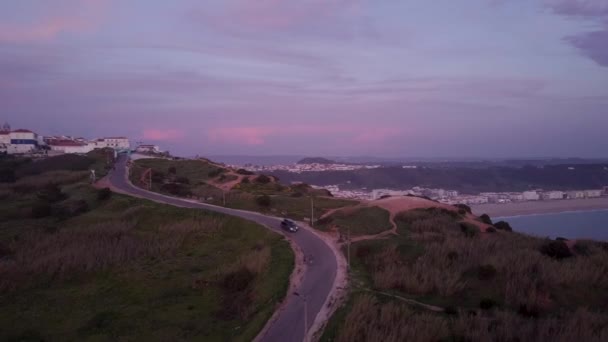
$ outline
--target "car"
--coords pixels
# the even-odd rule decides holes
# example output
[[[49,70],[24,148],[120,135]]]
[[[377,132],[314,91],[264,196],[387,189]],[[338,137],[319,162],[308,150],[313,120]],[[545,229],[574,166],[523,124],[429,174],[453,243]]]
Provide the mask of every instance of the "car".
[[[291,232],[296,232],[300,229],[299,228],[295,222],[289,219],[283,219],[285,220],[281,221],[281,228],[284,230]]]

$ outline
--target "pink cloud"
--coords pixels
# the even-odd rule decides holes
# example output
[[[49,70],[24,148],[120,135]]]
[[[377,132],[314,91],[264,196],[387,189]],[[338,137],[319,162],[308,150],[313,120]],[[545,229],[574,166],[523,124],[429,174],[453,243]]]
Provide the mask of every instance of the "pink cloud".
[[[74,1],[70,6],[71,10],[67,13],[63,13],[60,15],[49,13],[38,19],[36,24],[29,25],[9,23],[0,23],[0,42],[22,43],[25,42],[46,42],[56,39],[60,34],[68,32],[81,32],[86,31],[99,24],[101,16],[110,0],[84,0],[82,1]]]
[[[182,139],[186,135],[183,131],[175,129],[145,129],[142,138],[146,140],[159,141],[173,141]]]
[[[381,143],[402,133],[402,129],[390,127],[373,127],[369,126],[344,124],[345,125],[334,124],[330,125],[296,125],[274,126],[252,126],[212,128],[208,133],[209,140],[213,142],[218,142],[239,145],[247,145],[251,146],[264,145],[269,138],[275,138],[312,136],[312,137],[321,135],[327,137],[334,135],[339,135],[354,143],[369,144],[374,144]]]

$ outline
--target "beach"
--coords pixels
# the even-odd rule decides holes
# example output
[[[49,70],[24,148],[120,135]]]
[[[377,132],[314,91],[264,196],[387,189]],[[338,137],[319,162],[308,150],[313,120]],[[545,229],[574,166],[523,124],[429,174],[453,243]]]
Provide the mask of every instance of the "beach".
[[[608,210],[608,197],[603,197],[599,198],[563,200],[517,202],[502,204],[491,204],[471,205],[472,210],[475,215],[487,214],[491,217],[504,217],[526,215],[567,212],[574,211]]]

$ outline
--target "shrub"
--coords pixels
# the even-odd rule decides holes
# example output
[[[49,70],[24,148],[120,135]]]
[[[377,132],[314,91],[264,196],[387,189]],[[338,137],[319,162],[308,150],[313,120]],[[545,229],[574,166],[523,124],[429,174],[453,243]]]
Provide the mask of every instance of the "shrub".
[[[168,174],[171,175],[176,175],[177,172],[176,167],[172,166],[168,168]]]
[[[549,241],[544,244],[540,247],[540,251],[542,254],[558,260],[568,258],[573,256],[572,252],[564,241]]]
[[[228,293],[233,293],[240,292],[246,289],[255,278],[255,274],[245,267],[243,267],[238,270],[225,275],[221,283],[222,290]]]
[[[67,198],[68,196],[62,192],[58,185],[54,183],[49,183],[38,193],[37,197],[42,201],[50,203],[58,202],[63,200]]]
[[[303,194],[300,192],[295,192],[291,194],[291,197],[298,198],[303,197]]]
[[[480,232],[479,228],[471,224],[467,223],[460,223],[460,226],[461,230],[466,237],[473,237],[477,236]]]
[[[218,176],[224,172],[225,170],[220,168],[216,168],[214,169],[208,173],[208,177],[210,178],[214,178]]]
[[[165,180],[165,174],[161,172],[153,170],[151,178],[153,183],[163,183]]]
[[[456,207],[463,210],[467,213],[472,213],[472,211],[470,207],[468,205],[464,204],[456,204],[455,207]]]
[[[509,232],[513,231],[513,230],[509,223],[504,221],[500,221],[496,223],[495,222],[494,227],[499,230],[509,231]]]
[[[14,169],[4,168],[5,169],[0,169],[0,183],[14,183],[16,180],[15,172]]]
[[[258,183],[263,184],[267,184],[271,182],[271,178],[265,175],[260,175],[254,180]]]
[[[578,255],[581,255],[586,256],[590,255],[590,247],[588,243],[584,242],[578,241],[573,247],[574,252]]]
[[[42,218],[46,217],[51,216],[52,212],[52,208],[50,204],[45,202],[40,201],[34,204],[31,209],[31,214],[33,218]]]
[[[356,257],[362,260],[364,260],[368,257],[369,257],[372,252],[372,250],[370,246],[358,246],[355,253]]]
[[[97,199],[100,201],[104,201],[110,199],[112,195],[112,192],[108,187],[101,189],[97,192]]]
[[[244,177],[241,182],[243,184],[249,184],[250,182],[250,181],[249,177]]]
[[[491,225],[493,224],[491,219],[489,215],[485,214],[483,214],[478,218],[484,223]]]
[[[181,197],[187,197],[192,195],[192,193],[188,188],[181,184],[177,183],[168,183],[162,185],[161,190],[170,194]]]
[[[488,264],[487,265],[483,265],[478,268],[478,275],[479,279],[483,280],[487,280],[492,279],[496,276],[497,272],[496,268],[492,265]]]
[[[186,177],[180,176],[182,177],[177,177],[176,180],[177,183],[186,184],[190,184],[190,180]]]
[[[243,175],[254,175],[254,173],[250,171],[243,169],[239,169],[235,172],[238,174]]]
[[[267,195],[261,195],[256,198],[256,202],[259,206],[264,207],[270,207],[271,203],[271,198]]]
[[[255,274],[245,267],[243,267],[235,271],[227,274],[222,280],[221,285],[223,296],[221,308],[218,314],[219,318],[227,320],[232,320],[238,317],[242,319],[246,319],[248,315],[248,309],[252,302],[252,283],[255,279]]]
[[[497,302],[492,299],[488,298],[484,298],[482,299],[481,300],[479,306],[482,310],[489,310],[497,306]]]
[[[56,206],[52,208],[52,215],[59,219],[63,220],[80,215],[88,211],[89,209],[88,203],[84,200],[80,199],[82,200],[69,201],[60,205],[56,205]]]
[[[487,233],[493,233],[497,232],[496,228],[492,227],[488,227],[486,230]]]
[[[458,311],[456,307],[450,305],[450,306],[445,307],[444,312],[447,315],[453,316],[457,316],[458,315]]]

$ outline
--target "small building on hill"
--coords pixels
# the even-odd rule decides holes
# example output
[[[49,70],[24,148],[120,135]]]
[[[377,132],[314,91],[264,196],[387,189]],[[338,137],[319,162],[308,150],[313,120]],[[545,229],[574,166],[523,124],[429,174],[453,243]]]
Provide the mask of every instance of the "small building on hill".
[[[9,154],[22,154],[34,152],[38,147],[38,135],[30,130],[23,129],[19,129],[10,132],[9,134],[10,144],[8,145],[7,152]]]
[[[73,140],[49,140],[47,144],[52,152],[53,151],[70,154],[85,154],[93,150],[93,146],[85,142],[81,142]]]
[[[160,146],[147,144],[141,144],[143,145],[139,145],[136,149],[136,152],[141,153],[160,153],[162,152],[159,147]]]

